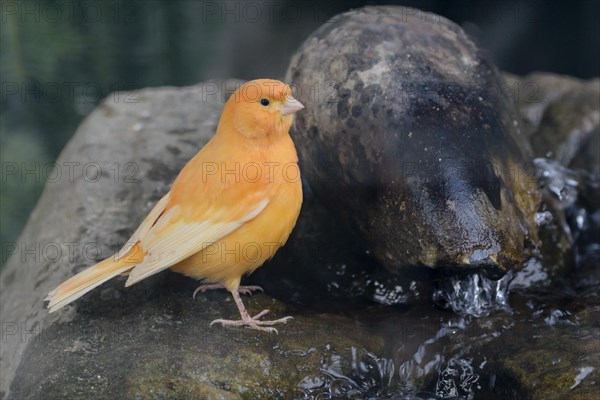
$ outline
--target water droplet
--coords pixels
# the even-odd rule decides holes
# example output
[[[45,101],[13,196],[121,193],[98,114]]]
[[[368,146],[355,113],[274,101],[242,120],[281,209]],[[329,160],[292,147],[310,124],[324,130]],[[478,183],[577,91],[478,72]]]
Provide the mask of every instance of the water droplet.
[[[537,226],[541,226],[549,224],[553,219],[552,213],[548,211],[542,211],[544,212],[539,212],[535,213],[534,218],[535,222]]]

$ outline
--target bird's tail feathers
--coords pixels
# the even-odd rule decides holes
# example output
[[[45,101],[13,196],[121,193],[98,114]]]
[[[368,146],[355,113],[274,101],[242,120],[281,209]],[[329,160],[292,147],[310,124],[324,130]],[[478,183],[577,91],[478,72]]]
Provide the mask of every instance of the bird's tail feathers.
[[[45,300],[49,301],[47,307],[53,312],[74,301],[98,286],[116,276],[127,272],[133,268],[142,261],[145,254],[138,242],[123,257],[116,259],[117,255],[112,256],[85,270],[75,275],[67,280],[50,292]]]

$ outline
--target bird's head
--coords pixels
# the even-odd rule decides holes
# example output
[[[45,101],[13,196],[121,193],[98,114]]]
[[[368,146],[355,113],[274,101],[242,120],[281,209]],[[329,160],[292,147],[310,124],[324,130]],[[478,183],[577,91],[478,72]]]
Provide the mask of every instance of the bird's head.
[[[260,79],[247,82],[238,89],[228,100],[224,113],[228,114],[229,121],[238,133],[246,137],[255,139],[280,136],[288,133],[293,121],[294,113],[304,108],[302,104],[292,96],[290,87],[281,81],[266,79]]]

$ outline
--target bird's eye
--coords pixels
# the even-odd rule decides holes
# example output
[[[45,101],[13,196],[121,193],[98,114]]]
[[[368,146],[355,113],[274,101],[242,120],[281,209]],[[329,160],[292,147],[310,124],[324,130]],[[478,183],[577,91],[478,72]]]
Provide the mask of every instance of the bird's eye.
[[[260,100],[260,104],[264,106],[268,106],[270,103],[268,99],[264,98]]]

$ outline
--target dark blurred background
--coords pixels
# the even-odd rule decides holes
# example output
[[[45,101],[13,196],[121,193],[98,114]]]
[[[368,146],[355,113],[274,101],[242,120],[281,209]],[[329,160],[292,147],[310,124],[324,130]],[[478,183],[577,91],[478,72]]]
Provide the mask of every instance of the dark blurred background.
[[[234,78],[283,77],[290,57],[308,35],[335,14],[364,5],[391,4],[415,7],[442,15],[459,24],[502,70],[521,75],[536,71],[547,71],[584,78],[598,77],[600,65],[600,1],[485,0],[361,1],[246,1],[156,0],[136,1],[104,0],[26,1],[0,0],[1,39],[0,62],[1,84],[0,119],[1,147],[0,240],[3,245],[16,241],[43,188],[48,165],[54,161],[81,121],[99,101],[113,91],[165,85],[189,85],[211,78]],[[6,261],[3,250],[1,265]]]

